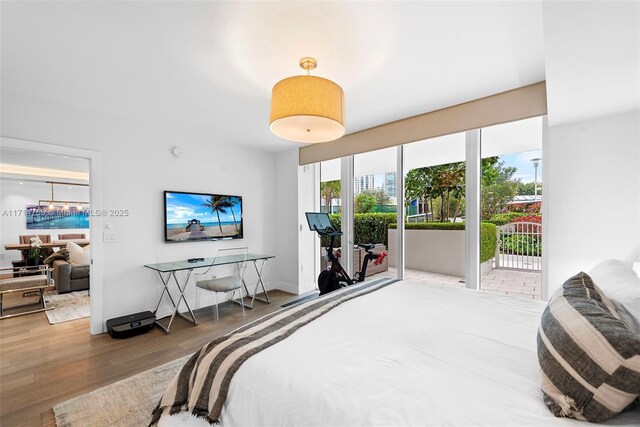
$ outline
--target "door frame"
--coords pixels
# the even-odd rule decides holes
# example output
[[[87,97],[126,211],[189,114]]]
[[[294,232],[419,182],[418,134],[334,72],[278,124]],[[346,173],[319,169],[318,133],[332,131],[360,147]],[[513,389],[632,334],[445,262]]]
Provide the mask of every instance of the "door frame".
[[[101,209],[102,205],[103,183],[103,174],[102,153],[97,151],[12,138],[1,136],[0,141],[0,147],[25,151],[42,152],[85,159],[89,161],[90,205],[91,210]],[[103,256],[103,242],[101,237],[103,229],[103,218],[99,216],[91,216],[90,226],[91,244],[91,258],[90,275],[91,279],[90,318],[90,331],[92,335],[104,333],[104,310],[103,273],[104,269]]]

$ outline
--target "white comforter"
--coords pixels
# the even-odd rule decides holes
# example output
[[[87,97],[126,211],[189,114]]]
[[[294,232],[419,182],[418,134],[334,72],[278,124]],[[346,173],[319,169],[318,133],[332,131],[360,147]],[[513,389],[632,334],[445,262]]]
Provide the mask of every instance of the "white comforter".
[[[545,303],[536,301],[409,281],[403,281],[343,304],[295,333],[290,337],[254,356],[244,363],[233,379],[221,419],[223,426],[408,426],[586,426],[578,421],[555,418],[544,405],[538,385],[538,365],[536,351],[536,331]],[[208,426],[203,421],[184,413],[163,419],[160,426]],[[640,411],[632,411],[624,414],[605,424],[640,426]]]

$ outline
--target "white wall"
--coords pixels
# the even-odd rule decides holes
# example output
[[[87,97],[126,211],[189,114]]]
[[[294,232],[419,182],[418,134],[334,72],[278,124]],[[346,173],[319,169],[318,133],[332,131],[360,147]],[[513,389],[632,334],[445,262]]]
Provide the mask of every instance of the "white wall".
[[[545,221],[547,245],[548,290],[550,296],[569,277],[581,271],[587,271],[597,262],[606,258],[624,258],[640,240],[640,111],[550,127],[548,148],[545,153],[549,184],[545,188],[545,202],[549,211]]]
[[[276,252],[280,262],[278,266],[278,288],[294,293],[301,294],[315,289],[315,283],[318,272],[316,267],[319,262],[319,241],[316,234],[308,229],[305,212],[319,210],[319,168],[315,165],[298,167],[298,148],[294,148],[277,154],[276,163],[276,184],[277,192],[276,197],[279,208],[276,220],[277,240]]]
[[[11,261],[21,259],[20,251],[4,249],[4,244],[19,243],[19,235],[49,234],[53,240],[57,239],[58,234],[83,233],[89,237],[89,229],[55,229],[27,230],[26,225],[26,217],[24,213],[27,205],[37,205],[39,200],[50,198],[50,185],[45,183],[26,180],[22,181],[0,178],[0,222],[0,267],[11,267]],[[55,193],[56,200],[89,201],[89,187],[72,186],[70,190],[65,186],[55,186]],[[22,186],[18,182],[23,182]],[[17,210],[18,215],[14,215]]]
[[[275,205],[279,207],[275,220],[276,238],[276,256],[279,261],[278,268],[278,281],[281,288],[293,293],[298,293],[298,213],[296,208],[298,204],[298,149],[292,149],[279,153],[276,157],[276,201]]]

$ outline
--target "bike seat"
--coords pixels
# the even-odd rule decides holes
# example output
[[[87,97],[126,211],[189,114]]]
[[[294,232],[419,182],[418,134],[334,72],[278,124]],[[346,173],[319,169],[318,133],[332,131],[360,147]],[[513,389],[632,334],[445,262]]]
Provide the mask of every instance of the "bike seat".
[[[370,251],[374,249],[376,245],[374,244],[359,244],[358,246],[364,249],[366,250],[364,251]]]

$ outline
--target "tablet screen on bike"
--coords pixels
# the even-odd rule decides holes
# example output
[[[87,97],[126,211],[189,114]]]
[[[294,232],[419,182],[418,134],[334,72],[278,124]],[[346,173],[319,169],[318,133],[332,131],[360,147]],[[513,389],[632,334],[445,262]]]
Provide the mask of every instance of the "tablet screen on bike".
[[[329,217],[328,213],[314,212],[306,212],[306,216],[310,230],[313,231],[323,231],[329,228],[333,228],[331,221]]]

